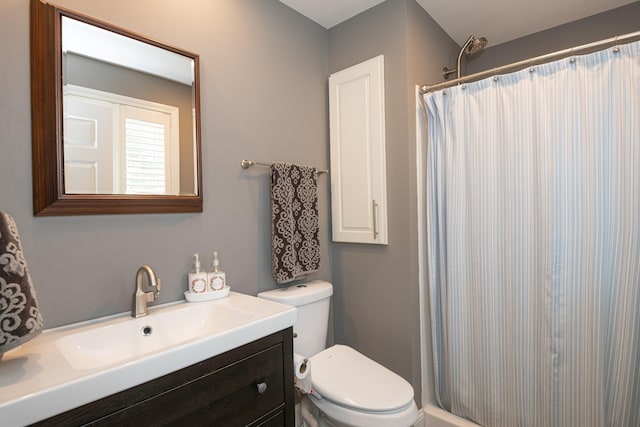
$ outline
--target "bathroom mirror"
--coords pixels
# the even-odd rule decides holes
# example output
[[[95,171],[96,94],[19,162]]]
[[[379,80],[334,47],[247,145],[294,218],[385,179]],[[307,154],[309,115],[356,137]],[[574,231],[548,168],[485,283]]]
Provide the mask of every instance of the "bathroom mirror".
[[[38,216],[100,214],[202,212],[199,80],[199,59],[197,55],[149,39],[129,31],[38,0],[31,0],[31,51],[32,155],[34,214]]]

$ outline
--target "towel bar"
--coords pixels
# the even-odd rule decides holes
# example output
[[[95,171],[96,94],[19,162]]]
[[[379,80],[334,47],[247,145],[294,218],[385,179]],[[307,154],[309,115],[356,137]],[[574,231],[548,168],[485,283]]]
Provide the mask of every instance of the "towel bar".
[[[268,163],[258,162],[251,160],[242,160],[241,165],[242,169],[247,169],[253,166],[260,166],[271,167],[273,163]],[[322,174],[328,174],[328,170],[317,170],[317,174],[321,175]]]

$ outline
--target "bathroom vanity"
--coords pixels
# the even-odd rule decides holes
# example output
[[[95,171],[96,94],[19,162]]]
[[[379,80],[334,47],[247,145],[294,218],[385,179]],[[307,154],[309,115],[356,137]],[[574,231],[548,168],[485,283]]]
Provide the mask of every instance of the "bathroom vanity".
[[[292,327],[296,319],[296,308],[232,292],[222,300],[190,303],[184,301],[149,307],[149,316],[134,318],[125,313],[48,330],[28,343],[5,354],[0,365],[0,423],[5,427],[32,425],[50,426],[103,425],[153,425],[294,426],[293,353]]]
[[[34,424],[35,426],[110,425],[195,425],[276,427],[277,426],[294,426],[293,398],[293,369],[291,361],[292,355],[292,327],[178,371]]]

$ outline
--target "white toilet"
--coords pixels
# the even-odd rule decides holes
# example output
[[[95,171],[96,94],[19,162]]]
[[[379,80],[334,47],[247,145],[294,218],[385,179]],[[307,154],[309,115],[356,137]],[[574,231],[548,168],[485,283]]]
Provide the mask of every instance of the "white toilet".
[[[343,345],[336,345],[325,349],[326,345],[330,299],[334,289],[329,282],[316,280],[305,284],[259,293],[258,297],[297,307],[297,320],[294,326],[294,352],[309,359],[311,363],[311,378],[315,394],[308,394],[308,398],[320,414],[319,425],[329,425],[355,427],[410,427],[417,420],[418,412],[414,399],[413,387],[403,378],[351,348]]]

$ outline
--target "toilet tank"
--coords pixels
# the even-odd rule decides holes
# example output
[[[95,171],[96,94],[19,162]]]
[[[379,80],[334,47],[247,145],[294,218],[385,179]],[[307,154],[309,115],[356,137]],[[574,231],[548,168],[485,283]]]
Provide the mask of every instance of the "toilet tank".
[[[333,290],[332,285],[325,281],[315,280],[310,282],[277,289],[270,291],[259,293],[257,297],[296,307],[297,311],[297,319],[294,325],[294,352],[308,358],[323,350],[326,346],[330,301]]]

